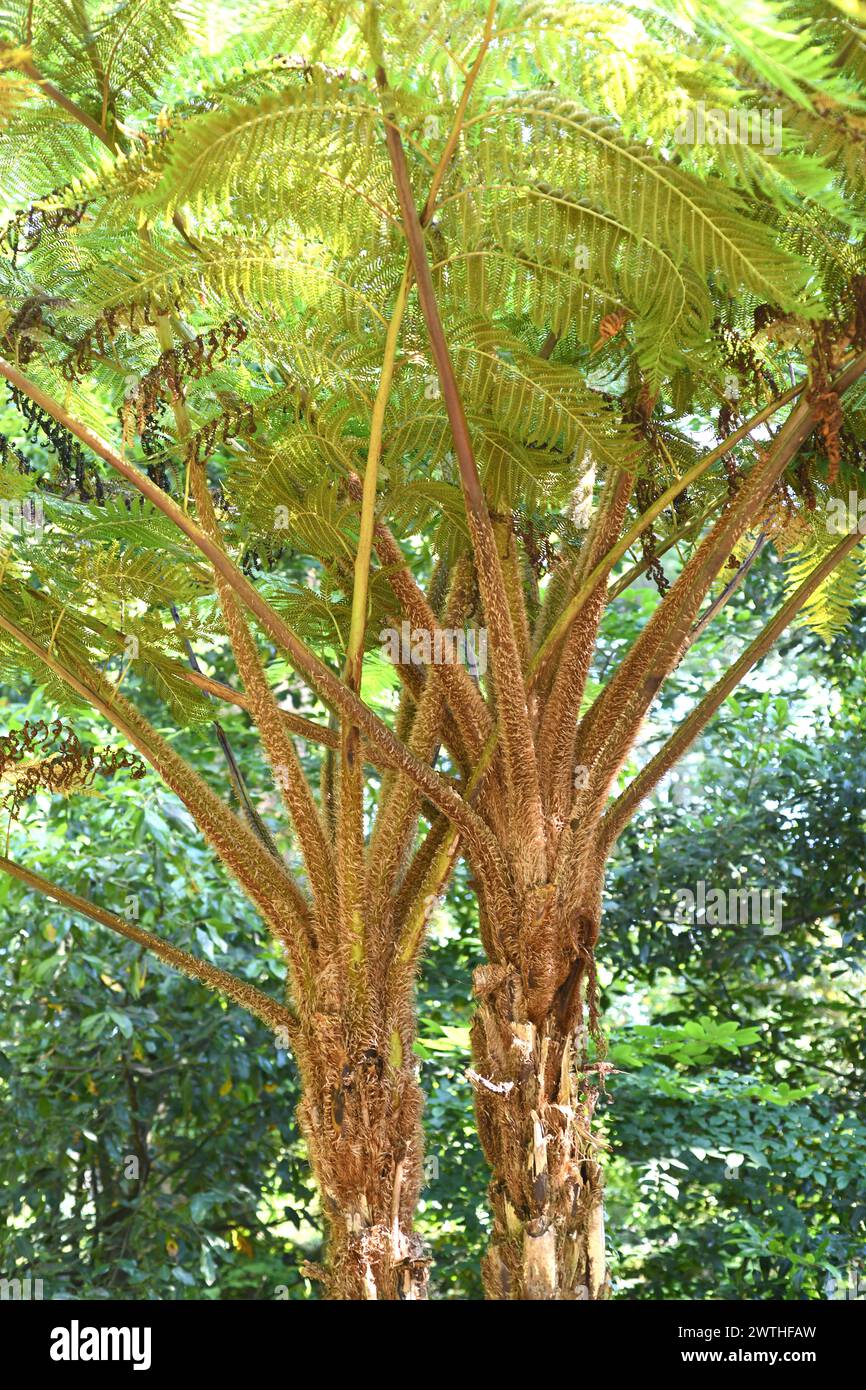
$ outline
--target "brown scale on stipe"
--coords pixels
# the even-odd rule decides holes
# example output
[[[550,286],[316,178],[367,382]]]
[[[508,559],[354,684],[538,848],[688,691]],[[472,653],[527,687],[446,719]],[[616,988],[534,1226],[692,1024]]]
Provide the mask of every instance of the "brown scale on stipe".
[[[617,311],[604,315],[599,324],[598,337],[591,350],[593,354],[598,352],[622,332],[630,317],[628,311]]]
[[[837,478],[842,456],[841,435],[843,416],[839,395],[830,387],[830,379],[838,366],[838,349],[831,348],[830,325],[823,324],[816,335],[811,363],[811,379],[807,398],[817,414],[817,434],[821,441],[828,463],[827,482],[831,487]]]
[[[850,348],[861,349],[866,345],[866,276],[860,274],[850,281],[834,311],[834,317],[821,323],[814,336],[810,358],[810,380],[807,397],[817,414],[816,430],[820,448],[827,460],[826,482],[831,486],[837,481],[841,469],[859,471],[864,465],[864,450],[845,423],[840,398],[829,384]],[[794,489],[811,511],[816,504],[812,473],[815,461],[814,454],[802,458],[794,475]]]
[[[175,402],[182,397],[184,382],[200,378],[237,349],[247,336],[247,327],[239,316],[233,315],[223,323],[189,340],[164,351],[153,366],[126,396],[120,413],[126,436],[134,430],[141,434],[158,411],[162,401]]]
[[[157,303],[149,293],[124,305],[117,305],[104,309],[85,334],[74,344],[70,353],[60,365],[61,374],[70,382],[78,382],[90,372],[95,356],[109,353],[120,330],[126,328],[135,333],[143,327],[156,328],[155,315],[173,310],[180,313],[185,293],[185,281],[180,277],[169,303]]]
[[[89,788],[98,774],[107,777],[126,769],[134,780],[140,780],[146,774],[146,765],[137,754],[120,749],[84,746],[72,729],[57,720],[50,722],[38,720],[24,722],[21,728],[0,736],[0,783],[9,788],[0,799],[0,809],[8,812],[12,820],[17,819],[25,802],[39,791],[67,795]]]
[[[741,482],[741,473],[735,458],[731,453],[724,457],[723,464],[726,477],[729,497],[732,501],[736,496]]]

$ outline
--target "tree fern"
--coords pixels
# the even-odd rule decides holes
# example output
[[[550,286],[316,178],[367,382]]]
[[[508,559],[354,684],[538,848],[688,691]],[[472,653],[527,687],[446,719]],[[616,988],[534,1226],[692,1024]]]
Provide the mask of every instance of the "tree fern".
[[[430,908],[463,856],[471,869],[487,963],[477,974],[473,1069],[481,1138],[494,1170],[488,1288],[498,1297],[603,1298],[599,1149],[582,1127],[597,1098],[589,1061],[575,1049],[588,1028],[601,1049],[594,961],[606,860],[621,829],[752,665],[800,612],[826,636],[860,593],[855,538],[821,530],[827,507],[862,482],[866,362],[863,25],[857,14],[823,0],[596,5],[549,0],[248,1],[236,22],[198,2],[35,0],[4,18],[0,51],[0,371],[9,387],[1,410],[0,676],[25,672],[61,710],[89,701],[175,793],[278,944],[288,977],[303,1094],[301,1121],[329,1225],[328,1292],[341,1297],[416,1297],[428,1265],[411,1223],[421,1179],[421,1096],[413,1058],[414,982]],[[656,694],[742,583],[768,537],[787,555],[790,599],[626,786]],[[699,101],[726,114],[782,113],[778,150],[745,141],[689,142],[677,128]],[[630,646],[593,665],[607,608],[646,573],[659,590]],[[223,796],[200,778],[139,706],[145,697],[172,726],[218,742]],[[238,705],[259,751],[244,767],[219,718],[221,702]],[[484,660],[424,657],[466,630],[484,637]],[[409,627],[421,652],[385,666],[380,634]],[[281,805],[292,850],[273,838]],[[54,889],[68,908],[107,917]],[[15,523],[38,503],[40,527]]]

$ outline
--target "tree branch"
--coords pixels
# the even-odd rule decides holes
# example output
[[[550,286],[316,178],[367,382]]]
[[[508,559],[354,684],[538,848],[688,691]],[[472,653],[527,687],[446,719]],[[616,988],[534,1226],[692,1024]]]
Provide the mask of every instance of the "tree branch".
[[[250,707],[250,697],[246,692],[237,690],[224,682],[207,676],[199,670],[187,670],[178,666],[176,672],[191,684],[214,697],[248,711]],[[309,742],[336,749],[339,745],[339,736],[337,732],[321,724],[278,707],[283,721],[287,730]]]
[[[305,958],[309,909],[284,864],[274,859],[244,824],[173,749],[157,733],[145,718],[98,672],[76,670],[76,661],[68,656],[62,662],[55,653],[59,642],[55,633],[54,650],[49,651],[1,612],[0,627],[41,661],[66,684],[108,719],[139,751],[187,807],[210,844],[262,914],[276,938]]]
[[[679,660],[701,601],[734,545],[759,515],[771,490],[814,429],[817,417],[814,404],[806,397],[799,402],[777,434],[766,456],[754,467],[735,498],[696,551],[585,718],[580,730],[578,760],[590,767],[590,785],[581,803],[584,815],[592,812],[595,801],[600,804],[661,684]],[[861,352],[832,383],[832,389],[840,395],[866,371],[866,352]]]
[[[580,621],[573,624],[560,650],[556,674],[549,694],[544,703],[537,745],[548,814],[561,821],[567,813],[573,788],[574,745],[578,718],[586,683],[591,667],[598,631],[607,602],[606,574],[602,574],[597,582],[596,591],[582,612]],[[586,542],[586,568],[592,566],[598,556],[606,553],[621,530],[633,482],[629,474],[613,473],[607,478],[594,526]]]
[[[4,359],[0,357],[0,374],[48,413],[127,480],[177,526],[223,576],[277,644],[286,652],[295,668],[326,705],[354,721],[388,765],[406,771],[438,809],[463,830],[489,862],[496,859],[502,869],[496,841],[482,821],[442,776],[418,761],[374,712],[364,705],[342,680],[321,661],[277,614],[224,553],[166,493],[131,464],[125,461],[89,427],[74,419],[51,396]]]
[[[509,608],[505,579],[473,451],[467,423],[436,300],[421,224],[415,207],[402,139],[394,123],[386,124],[386,140],[419,295],[454,442],[486,620],[490,630],[491,663],[502,732],[506,779],[519,825],[527,871],[534,880],[544,877],[546,852],[540,788],[521,663]],[[388,92],[386,75],[380,64],[376,73],[385,106]]]
[[[800,384],[789,389],[734,431],[718,446],[694,464],[653,502],[609,552],[600,559],[548,632],[534,655],[530,668],[530,679],[534,680],[543,664],[552,656],[554,650],[593,592],[600,576],[612,569],[643,533],[670,503],[745,437],[802,393],[804,386]]]
[[[290,1035],[297,1030],[297,1018],[292,1011],[247,982],[172,945],[156,935],[124,919],[53,883],[42,876],[0,855],[0,870],[17,879],[30,889],[51,898],[70,910],[86,916],[143,947],[184,975],[223,995],[262,1021],[274,1031],[281,1030]]]
[[[414,268],[410,257],[406,263],[387,331],[383,362],[372,414],[366,464],[363,478],[359,537],[354,566],[351,615],[344,674],[349,690],[361,695],[364,642],[368,612],[369,579],[374,535],[378,470],[381,456],[385,413],[393,381],[399,339]],[[361,901],[364,850],[362,774],[357,727],[343,720],[341,740],[340,779],[337,822],[340,886],[345,920],[358,923],[354,955],[364,952]],[[473,66],[467,77],[446,145],[435,170],[422,216],[422,226],[431,219],[438,191],[457,144],[465,110],[490,41],[496,0],[491,0],[485,31]],[[375,33],[375,12],[371,13],[371,34]]]
[[[221,608],[238,670],[249,695],[252,716],[259,732],[283,802],[295,828],[313,894],[323,925],[329,921],[334,904],[334,864],[317,808],[293,744],[285,729],[280,710],[263,670],[245,614],[233,591],[216,567],[214,571]],[[207,483],[206,465],[187,460],[196,507],[203,532],[225,553]],[[173,395],[172,406],[179,442],[184,449],[191,433],[185,401],[179,388]],[[171,351],[175,342],[167,315],[157,317],[157,334],[163,352]]]
[[[492,726],[490,715],[482,696],[465,666],[444,661],[431,667],[431,678],[441,684],[454,720],[466,744],[466,750],[471,758],[477,757]],[[415,629],[430,631],[434,646],[442,629],[424,594],[417,584],[390,530],[380,522],[376,528],[377,554],[388,575],[388,581],[394,595]]]
[[[727,697],[755,664],[760,661],[791,622],[811,595],[828,576],[864,538],[856,531],[833,549],[798,588],[754,641],[701,701],[654,757],[631,782],[602,819],[599,835],[606,854],[633,815],[637,807],[681,757],[698,736]]]
[[[44,77],[32,61],[23,61],[18,65],[20,71],[38,85],[45,95],[91,133],[111,152],[115,154],[115,145],[106,131],[98,122],[69,98],[53,83]]]
[[[695,623],[689,635],[688,642],[690,648],[728,602],[736,590],[740,587],[766,544],[767,536],[762,532],[755,542],[750,552],[740,564],[735,573],[719,595],[709,604],[705,612]]]
[[[279,858],[279,853],[267,827],[253,804],[244,778],[227,735],[220,722],[215,719],[213,725],[217,740],[223,755],[240,808],[249,826],[273,856]],[[191,673],[201,675],[199,664],[189,639],[184,636],[183,641],[186,649]],[[180,627],[181,623],[180,616],[176,605],[172,604],[170,610],[176,625]]]

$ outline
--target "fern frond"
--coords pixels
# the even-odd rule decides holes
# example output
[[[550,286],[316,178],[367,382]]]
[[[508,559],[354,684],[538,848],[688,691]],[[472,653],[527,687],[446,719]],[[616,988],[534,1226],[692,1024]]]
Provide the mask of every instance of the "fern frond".
[[[815,591],[804,605],[798,622],[807,625],[827,642],[849,623],[853,606],[863,598],[866,573],[862,548],[858,548],[846,557]],[[785,594],[791,594],[808,576],[828,551],[838,544],[838,535],[828,533],[826,526],[823,531],[811,528],[806,541],[786,554]]]
[[[502,101],[474,120],[479,126],[477,160],[488,182],[501,170],[502,141],[509,142],[511,176],[517,184],[535,182],[543,170],[545,180],[574,190],[625,223],[635,235],[667,250],[673,258],[690,263],[702,277],[718,276],[734,294],[741,286],[785,308],[814,314],[814,305],[804,292],[810,268],[791,255],[779,251],[767,229],[750,217],[742,200],[719,180],[706,181],[661,159],[645,146],[628,144],[609,120],[586,112],[556,94],[541,92]],[[500,132],[496,140],[490,133],[494,127]]]
[[[169,144],[161,180],[144,205],[169,212],[187,203],[200,216],[213,208],[265,227],[292,219],[312,232],[318,228],[330,238],[340,238],[335,250],[344,251],[357,243],[357,230],[365,220],[375,241],[387,227],[399,224],[381,133],[381,115],[374,97],[353,96],[346,83],[330,81],[314,72],[304,72],[292,86],[262,95],[255,103],[225,105],[182,122]]]
[[[528,446],[546,447],[554,444],[565,453],[592,452],[599,460],[614,467],[634,468],[639,452],[630,433],[587,386],[580,371],[572,365],[549,362],[529,352],[521,341],[503,329],[451,315],[447,324],[456,369],[459,376],[467,409],[489,420],[494,430],[509,434]]]
[[[442,222],[446,244],[456,240],[462,249],[456,255],[435,263],[444,295],[449,295],[449,275],[465,264],[450,296],[454,303],[477,304],[481,312],[526,311],[539,329],[562,335],[571,328],[588,347],[596,340],[600,319],[607,313],[624,310],[634,322],[635,348],[639,361],[654,385],[676,368],[706,333],[713,305],[699,276],[682,258],[625,225],[620,218],[595,206],[592,202],[543,185],[526,188],[505,184],[491,187],[482,182],[450,195],[442,203]],[[494,243],[485,249],[484,235]]]

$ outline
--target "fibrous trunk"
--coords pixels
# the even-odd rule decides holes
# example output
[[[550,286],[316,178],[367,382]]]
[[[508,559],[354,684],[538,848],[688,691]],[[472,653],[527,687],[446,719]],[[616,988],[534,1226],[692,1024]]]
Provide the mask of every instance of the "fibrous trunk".
[[[428,1261],[422,1242],[411,1227],[422,1179],[423,1164],[422,1099],[410,1037],[388,1021],[392,1011],[383,1008],[381,1030],[354,1029],[344,1012],[320,1013],[305,1021],[296,1048],[304,1085],[299,1114],[327,1225],[325,1266],[321,1274],[327,1299],[418,1300],[426,1297]]]
[[[526,1001],[532,998],[524,972],[510,964],[486,964],[475,971],[475,993],[479,1000],[472,1032],[474,1087],[479,1134],[492,1174],[489,1190],[493,1229],[484,1265],[484,1286],[488,1298],[504,1300],[598,1300],[609,1296],[606,1268],[600,1143],[591,1126],[599,1089],[596,1080],[600,1064],[589,1064],[586,1049],[588,1029],[584,1021],[584,994],[590,993],[589,1026],[595,1034],[594,971],[590,944],[579,946],[543,1013]],[[574,939],[564,922],[559,939]]]

